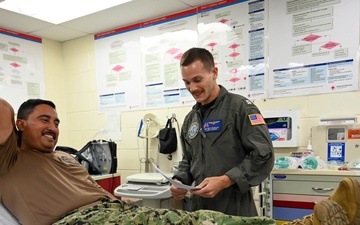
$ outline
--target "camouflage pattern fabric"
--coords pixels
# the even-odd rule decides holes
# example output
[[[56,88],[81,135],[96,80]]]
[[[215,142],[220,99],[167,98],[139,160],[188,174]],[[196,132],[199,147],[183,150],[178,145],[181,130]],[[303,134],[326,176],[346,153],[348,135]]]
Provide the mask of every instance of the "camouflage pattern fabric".
[[[164,224],[173,225],[195,225],[199,224],[210,225],[214,224],[219,225],[248,225],[250,224],[255,225],[276,224],[274,220],[266,217],[249,217],[231,216],[218,212],[207,210],[201,210],[193,212],[171,209],[158,209],[147,207],[140,207],[130,203],[118,200],[102,199],[100,204],[87,208],[79,210],[74,210],[61,218],[52,225],[133,225],[160,225]]]

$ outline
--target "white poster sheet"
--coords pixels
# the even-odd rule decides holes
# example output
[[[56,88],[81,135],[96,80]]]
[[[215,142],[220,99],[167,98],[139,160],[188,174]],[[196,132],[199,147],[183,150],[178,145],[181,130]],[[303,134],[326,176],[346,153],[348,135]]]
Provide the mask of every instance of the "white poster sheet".
[[[44,98],[45,94],[44,79],[42,40],[41,38],[35,37],[20,33],[0,28],[0,96],[11,104],[16,113],[21,104],[25,101],[31,98]]]
[[[224,86],[228,91],[242,95],[250,99],[265,98],[267,93],[267,77],[265,63],[267,59],[267,42],[266,38],[267,26],[267,8],[265,0],[257,0],[255,1],[231,1],[227,4],[223,4],[219,2],[201,8],[198,13],[198,22],[199,46],[207,49],[213,53],[219,72],[218,83]]]
[[[278,0],[269,2],[269,88],[269,97],[273,98],[325,93],[340,92],[358,90],[358,60],[357,60],[359,37],[359,1],[347,0],[330,0],[326,1],[314,0]]]
[[[116,108],[121,111],[139,110],[143,108],[142,89],[141,50],[139,39],[139,26],[136,25],[117,30],[112,33],[101,36],[95,36],[96,56],[97,92],[98,92],[98,106],[101,111]]]
[[[195,101],[189,92],[185,89],[185,85],[181,78],[180,67],[180,60],[184,52],[190,48],[197,46],[198,37],[197,33],[196,14],[196,10],[190,10],[185,12],[162,18],[162,20],[149,21],[147,24],[143,25],[142,33],[140,42],[142,47],[142,62],[144,74],[144,109],[171,107],[177,106],[192,105]]]

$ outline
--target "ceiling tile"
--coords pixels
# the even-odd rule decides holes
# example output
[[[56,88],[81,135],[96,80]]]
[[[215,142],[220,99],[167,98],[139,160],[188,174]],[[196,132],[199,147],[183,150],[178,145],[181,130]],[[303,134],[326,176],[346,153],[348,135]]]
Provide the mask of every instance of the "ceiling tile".
[[[96,34],[153,19],[190,9],[196,6],[207,4],[217,1],[209,0],[133,0],[133,1],[117,6],[89,15],[85,16],[57,25],[5,10],[0,9],[0,27],[18,32],[62,42],[85,36],[91,34]]]
[[[62,42],[70,40],[88,35],[91,35],[88,33],[82,32],[80,31],[67,28],[60,25],[54,25],[47,28],[42,29],[32,32],[28,33],[31,35],[59,41]]]

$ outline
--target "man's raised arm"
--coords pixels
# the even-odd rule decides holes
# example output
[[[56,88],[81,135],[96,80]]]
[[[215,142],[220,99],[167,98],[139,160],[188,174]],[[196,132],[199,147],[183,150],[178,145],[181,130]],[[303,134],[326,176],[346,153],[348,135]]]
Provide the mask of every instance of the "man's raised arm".
[[[0,145],[4,143],[7,139],[13,130],[15,125],[14,116],[14,111],[10,104],[5,100],[1,98],[0,99]]]

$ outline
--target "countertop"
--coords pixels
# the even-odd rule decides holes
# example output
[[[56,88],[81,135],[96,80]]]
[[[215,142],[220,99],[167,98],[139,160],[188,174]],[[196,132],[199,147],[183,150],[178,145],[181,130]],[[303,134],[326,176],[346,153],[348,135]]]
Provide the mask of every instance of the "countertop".
[[[360,170],[314,170],[296,169],[276,169],[272,170],[271,174],[282,174],[309,175],[327,175],[354,176],[359,176],[360,174]]]

